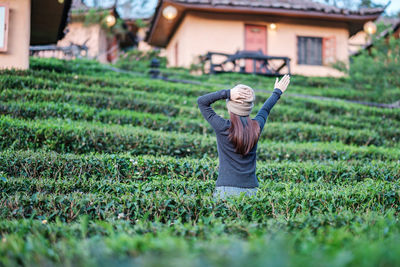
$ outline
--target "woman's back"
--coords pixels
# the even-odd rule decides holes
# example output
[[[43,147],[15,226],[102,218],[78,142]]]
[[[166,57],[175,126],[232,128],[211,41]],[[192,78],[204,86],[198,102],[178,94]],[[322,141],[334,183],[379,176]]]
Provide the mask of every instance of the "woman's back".
[[[236,153],[236,149],[233,143],[229,139],[229,128],[231,124],[230,120],[226,120],[225,127],[220,127],[226,130],[216,131],[218,155],[219,157],[219,173],[216,186],[234,186],[248,188],[258,187],[258,182],[255,174],[256,166],[256,156],[257,144],[253,147],[247,155],[243,155]]]
[[[219,160],[219,172],[216,184],[216,188],[226,187],[239,188],[255,188],[259,186],[258,180],[256,176],[256,154],[258,141],[271,109],[279,99],[281,95],[286,89],[290,81],[290,76],[285,76],[280,82],[276,81],[272,95],[267,99],[253,120],[250,120],[249,116],[254,105],[255,98],[254,91],[250,88],[243,85],[239,85],[230,90],[221,90],[201,96],[197,100],[201,113],[214,129],[216,135]],[[227,99],[227,107],[232,120],[225,119],[215,113],[210,104],[222,99]],[[241,92],[239,87],[244,88]],[[246,87],[249,88],[246,92]]]

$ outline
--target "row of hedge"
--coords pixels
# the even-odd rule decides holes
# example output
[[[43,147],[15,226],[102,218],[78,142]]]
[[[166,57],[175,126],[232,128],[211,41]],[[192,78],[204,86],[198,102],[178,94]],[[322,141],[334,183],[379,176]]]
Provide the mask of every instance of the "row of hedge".
[[[53,152],[39,151],[19,151],[7,150],[0,153],[0,173],[6,176],[23,177],[34,179],[51,178],[57,180],[77,177],[84,178],[109,179],[121,181],[140,180],[146,180],[155,175],[162,175],[172,179],[183,179],[194,178],[204,180],[215,180],[218,175],[217,161],[208,158],[202,159],[185,158],[179,159],[166,156],[132,156],[128,154],[90,154],[86,155],[60,154]],[[378,161],[357,161],[299,162],[261,162],[257,164],[256,174],[259,180],[296,181],[296,182],[323,181],[337,183],[349,181],[360,181],[366,179],[393,181],[400,180],[399,161],[388,162]]]
[[[0,114],[6,114],[16,118],[35,119],[44,119],[56,117],[66,119],[94,121],[99,121],[105,123],[124,124],[129,124],[162,131],[176,131],[190,133],[213,133],[212,129],[205,120],[194,120],[182,118],[171,118],[164,115],[143,113],[132,111],[97,109],[85,106],[66,104],[51,103],[20,102],[0,103]],[[360,130],[348,130],[331,126],[311,125],[300,122],[296,123],[283,123],[271,122],[266,125],[266,130],[262,132],[261,138],[288,141],[294,140],[303,141],[340,141],[347,144],[370,145],[368,144],[381,145],[386,145],[395,144],[399,141],[396,138],[400,136],[400,128],[387,128],[381,130],[386,134],[381,134],[381,131],[371,131],[366,129]]]
[[[51,219],[58,217],[65,221],[72,221],[81,215],[88,215],[91,220],[103,220],[116,219],[119,214],[123,214],[132,221],[145,218],[152,221],[166,222],[180,219],[184,222],[197,222],[200,217],[220,216],[227,220],[244,220],[260,222],[278,215],[290,217],[298,215],[316,215],[327,212],[334,212],[339,213],[343,210],[358,212],[378,211],[383,212],[391,210],[399,212],[400,196],[400,183],[368,180],[360,182],[345,184],[335,184],[322,182],[308,183],[299,183],[268,181],[258,191],[256,196],[252,198],[245,197],[247,201],[219,201],[212,197],[213,186],[210,182],[192,181],[153,181],[142,183],[137,188],[128,184],[120,184],[116,187],[115,183],[103,185],[97,181],[92,181],[92,186],[80,187],[80,182],[73,180],[68,181],[32,180],[20,180],[26,184],[33,183],[28,191],[15,192],[16,187],[12,188],[12,193],[5,193],[0,196],[0,218],[5,219],[37,218],[44,217]],[[2,187],[12,186],[13,182],[2,182]],[[101,188],[100,193],[94,188]]]
[[[139,94],[131,98],[124,95],[105,95],[101,93],[93,92],[86,93],[78,92],[72,92],[66,93],[61,90],[57,90],[50,92],[46,90],[38,90],[34,91],[28,90],[12,91],[6,90],[1,93],[2,101],[32,101],[41,102],[46,101],[59,102],[66,102],[81,105],[86,105],[99,108],[139,110],[150,113],[161,113],[170,116],[181,116],[199,119],[201,116],[195,99],[189,100],[178,96],[174,101],[173,96],[158,96],[143,94]],[[323,111],[318,113],[312,110],[307,110],[287,105],[278,104],[273,110],[272,116],[269,117],[273,121],[301,121],[314,124],[331,125],[352,129],[366,129],[370,128],[375,124],[381,124],[382,128],[379,134],[389,138],[399,136],[399,131],[400,125],[398,121],[390,119],[386,119],[382,121],[382,117],[372,116],[359,116],[355,118],[349,113],[341,115],[331,114],[327,111]],[[223,103],[219,103],[213,106],[219,114],[226,114],[226,109]],[[258,106],[255,110],[262,107]],[[383,128],[390,130],[386,131]]]
[[[43,83],[40,79],[38,80],[32,78],[32,83],[35,83],[35,87],[28,87],[21,81],[21,86],[11,87],[6,87],[3,85],[2,91],[11,91],[19,95],[23,92],[28,96],[31,94],[36,95],[41,92],[49,94],[50,92],[59,93],[74,93],[75,96],[84,93],[94,93],[98,95],[110,97],[116,96],[123,96],[130,99],[141,99],[152,100],[156,99],[162,101],[174,104],[181,104],[185,101],[191,100],[196,101],[196,97],[183,96],[166,92],[157,92],[157,94],[143,90],[130,88],[116,88],[104,87],[100,85],[92,86],[87,86],[83,84],[72,84],[61,82],[49,84]]]
[[[65,102],[94,106],[100,108],[111,108],[141,110],[152,113],[162,112],[170,115],[183,114],[188,113],[188,116],[195,118],[201,117],[197,107],[196,100],[190,101],[181,97],[176,97],[176,102],[168,95],[164,97],[142,94],[136,95],[135,97],[129,98],[122,95],[105,95],[101,93],[93,92],[87,93],[75,92],[65,93],[61,90],[57,90],[50,92],[46,90],[38,90],[34,92],[30,90],[21,90],[16,92],[6,90],[1,93],[3,101],[15,100],[19,102],[32,100],[38,102],[48,101]],[[386,128],[398,128],[400,124],[397,120],[387,119],[382,121],[382,117],[372,116],[359,116],[355,118],[349,113],[342,115],[331,114],[326,111],[317,113],[314,111],[279,104],[272,110],[273,114],[270,119],[274,121],[301,121],[315,124],[332,125],[346,128],[359,129],[371,128],[373,124],[379,123]],[[213,106],[219,114],[226,113],[226,109],[223,103]],[[262,106],[254,108],[255,111]]]
[[[265,220],[261,222],[255,222],[244,220],[235,220],[229,221],[214,215],[200,217],[195,225],[191,224],[183,223],[180,219],[168,222],[165,224],[158,221],[152,221],[145,219],[133,221],[127,221],[125,216],[118,220],[108,221],[89,221],[87,216],[80,216],[76,222],[64,223],[57,216],[54,223],[48,220],[46,224],[39,220],[26,219],[14,220],[0,220],[0,237],[15,233],[20,234],[24,236],[32,232],[37,233],[43,236],[52,236],[52,240],[66,239],[70,238],[100,236],[112,236],[119,232],[127,233],[133,236],[149,233],[157,234],[163,231],[168,230],[170,236],[182,236],[186,238],[196,238],[207,240],[211,240],[216,237],[226,234],[231,234],[243,237],[254,237],[267,232],[284,231],[287,233],[292,233],[299,234],[301,229],[307,229],[309,233],[316,234],[323,228],[327,226],[334,228],[346,227],[349,234],[361,234],[375,226],[381,226],[389,230],[393,227],[398,227],[397,219],[394,215],[394,211],[383,212],[379,211],[371,211],[365,213],[343,209],[340,213],[329,212],[318,214],[318,216],[292,216],[288,219],[283,216],[278,215],[273,218]],[[371,227],[363,227],[363,225],[368,225]]]
[[[125,78],[112,77],[105,77],[101,79],[93,79],[93,77],[88,77],[77,75],[70,75],[66,80],[62,78],[57,74],[46,74],[41,77],[35,74],[31,76],[3,75],[0,79],[2,83],[0,89],[25,89],[29,88],[34,89],[46,89],[50,90],[59,89],[64,89],[71,90],[75,88],[80,89],[85,87],[90,88],[96,88],[101,91],[101,88],[107,88],[114,89],[116,93],[121,89],[126,89],[143,91],[155,93],[165,92],[183,95],[187,97],[200,95],[209,92],[211,89],[203,86],[196,86],[188,84],[181,84],[151,79],[144,77],[136,77],[133,79],[129,76]]]
[[[366,106],[358,104],[352,104],[347,102],[341,101],[326,101],[314,99],[307,99],[295,97],[285,97],[280,100],[286,105],[291,105],[289,106],[303,108],[315,111],[317,113],[324,111],[337,115],[342,115],[351,114],[355,117],[362,116],[373,116],[380,117],[383,119],[387,119],[400,120],[400,113],[398,109],[386,109]]]
[[[131,127],[116,125],[107,125],[99,123],[91,123],[80,121],[58,120],[43,120],[27,121],[4,116],[0,120],[0,148],[29,149],[45,148],[59,152],[74,153],[81,154],[91,152],[113,153],[117,152],[128,151],[132,154],[154,154],[161,155],[202,157],[206,156],[215,157],[217,153],[214,137],[199,135],[154,131],[139,127]],[[397,147],[392,148],[360,147],[343,146],[339,143],[331,143],[325,146],[319,142],[302,144],[298,143],[289,145],[280,142],[275,144],[267,141],[261,141],[258,145],[258,158],[262,160],[273,159],[279,157],[296,160],[300,158],[304,160],[311,159],[345,159],[354,156],[356,160],[361,156],[370,159],[393,159],[398,160],[400,152]],[[281,132],[282,137],[291,129],[296,134],[307,134],[307,132],[301,132],[296,125],[289,125],[285,127],[276,124],[276,129]],[[273,136],[274,140],[282,141],[279,136]],[[272,132],[271,122],[267,135]]]
[[[195,120],[187,118],[180,118],[170,117],[162,114],[156,113],[155,114],[138,112],[132,110],[104,109],[99,109],[84,105],[78,105],[66,103],[44,102],[0,102],[0,114],[9,115],[15,118],[34,119],[43,119],[56,118],[91,121],[98,121],[104,123],[139,126],[153,130],[164,131],[176,131],[190,133],[197,133],[202,134],[209,133],[213,133],[211,126],[204,120]]]
[[[143,220],[138,220],[133,224],[121,219],[117,221],[90,221],[84,216],[80,217],[78,222],[70,223],[57,222],[44,224],[40,221],[27,219],[0,222],[0,261],[6,266],[28,265],[33,266],[86,266],[122,265],[155,266],[162,262],[164,266],[247,266],[321,266],[321,262],[326,266],[396,266],[400,264],[400,229],[395,216],[372,212],[361,215],[343,211],[338,214],[322,214],[317,217],[304,216],[298,222],[300,231],[293,232],[286,225],[291,224],[293,220],[286,221],[283,217],[268,220],[263,228],[256,223],[225,222],[219,218],[202,218],[194,225],[175,221],[165,224]]]
[[[382,109],[343,102],[315,100],[316,99],[307,99],[295,97],[282,97],[281,103],[293,105],[313,110],[317,112],[325,110],[334,114],[345,114],[349,112],[359,116],[384,116],[385,118],[400,119],[400,114],[396,110]],[[184,95],[185,97],[192,96],[198,96],[213,91],[213,89],[205,87],[199,89],[198,86],[172,83],[144,78],[131,78],[127,77],[120,81],[117,80],[112,86],[119,88],[121,87],[134,89],[135,91],[140,90],[151,92],[175,94]],[[111,85],[100,80],[91,84],[85,84],[77,78],[71,78],[76,84],[60,86],[60,81],[57,76],[54,81],[42,84],[40,79],[23,77],[26,81],[22,80],[18,80],[23,78],[19,76],[2,76],[2,89],[11,88],[21,89],[32,88],[42,89],[46,88],[50,89],[55,88],[68,88],[85,87],[94,85],[96,89],[101,91],[101,88],[108,87]],[[267,92],[263,97],[257,97],[257,103],[262,104],[269,95]],[[120,90],[115,90],[116,93]],[[115,80],[115,78],[109,80]]]
[[[46,101],[61,103],[66,103],[82,105],[105,109],[115,109],[136,110],[148,113],[159,113],[171,116],[185,115],[192,117],[197,117],[201,116],[199,110],[186,106],[177,106],[171,105],[167,102],[162,101],[137,98],[138,99],[130,99],[124,96],[118,96],[118,95],[111,97],[95,93],[77,93],[73,92],[69,93],[65,93],[61,90],[53,91],[40,90],[36,91],[27,90],[15,91],[8,91],[2,91],[0,95],[3,101],[9,101],[11,100],[20,102],[27,101],[41,102]]]

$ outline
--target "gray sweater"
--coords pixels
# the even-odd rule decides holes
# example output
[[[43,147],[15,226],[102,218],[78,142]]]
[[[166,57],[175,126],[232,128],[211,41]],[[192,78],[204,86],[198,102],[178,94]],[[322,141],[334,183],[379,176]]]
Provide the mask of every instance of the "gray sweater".
[[[218,178],[216,182],[216,186],[230,186],[246,188],[251,188],[258,187],[259,184],[256,175],[256,157],[257,143],[253,148],[245,157],[235,152],[235,148],[228,138],[230,125],[231,124],[230,120],[227,120],[216,114],[214,110],[212,109],[211,104],[220,99],[230,99],[230,89],[227,90],[222,90],[204,95],[199,97],[197,100],[198,105],[203,116],[210,124],[216,133],[217,143],[217,147],[219,158],[219,171]],[[265,102],[261,109],[253,120],[256,120],[260,126],[260,134],[261,134],[270,111],[275,104],[279,99],[282,93],[280,89],[276,88],[271,95]]]

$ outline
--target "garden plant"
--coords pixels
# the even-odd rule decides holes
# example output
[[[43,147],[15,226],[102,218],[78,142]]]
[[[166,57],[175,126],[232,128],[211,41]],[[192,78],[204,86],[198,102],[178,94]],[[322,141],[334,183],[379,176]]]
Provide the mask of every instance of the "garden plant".
[[[0,72],[0,266],[109,266],[114,265],[163,266],[395,266],[400,264],[400,111],[335,100],[285,96],[271,112],[258,144],[257,178],[261,184],[256,196],[249,198],[242,196],[218,200],[212,196],[218,174],[218,159],[215,136],[210,125],[202,119],[196,101],[198,97],[222,85],[232,87],[241,80],[258,89],[253,113],[257,111],[269,96],[274,78],[229,74],[218,76],[194,76],[176,69],[175,77],[198,82],[190,84],[155,80],[136,72],[115,72],[107,66],[88,60],[68,61],[32,58],[30,71],[7,70]],[[293,92],[352,100],[389,102],[400,98],[400,88],[393,88],[376,100],[374,90],[346,89],[349,79],[313,78],[292,76]],[[217,102],[213,107],[221,116],[228,117],[225,105]],[[130,58],[144,56],[131,53]],[[120,67],[130,68],[121,61]]]

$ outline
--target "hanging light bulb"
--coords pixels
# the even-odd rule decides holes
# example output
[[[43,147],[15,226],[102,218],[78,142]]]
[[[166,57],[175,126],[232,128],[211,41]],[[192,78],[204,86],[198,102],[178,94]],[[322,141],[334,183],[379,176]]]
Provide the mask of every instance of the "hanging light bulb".
[[[365,32],[370,35],[375,34],[377,30],[376,24],[374,22],[370,21],[369,21],[365,23],[363,29],[364,27],[364,32]]]
[[[62,4],[64,3],[64,0],[58,0],[59,3]]]
[[[165,7],[162,12],[162,15],[168,20],[173,20],[177,15],[177,10],[174,6],[168,5],[170,6]]]
[[[114,15],[110,14],[105,17],[105,21],[108,27],[111,27],[115,25],[116,23],[116,17]]]
[[[269,27],[270,27],[270,29],[274,31],[275,29],[276,31],[277,25],[275,23],[271,23]]]

